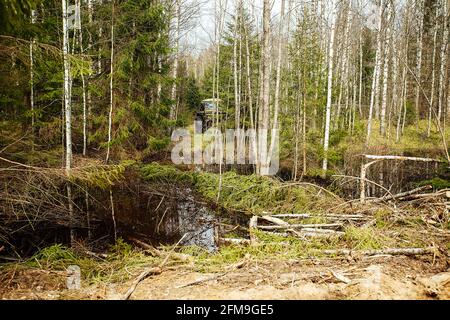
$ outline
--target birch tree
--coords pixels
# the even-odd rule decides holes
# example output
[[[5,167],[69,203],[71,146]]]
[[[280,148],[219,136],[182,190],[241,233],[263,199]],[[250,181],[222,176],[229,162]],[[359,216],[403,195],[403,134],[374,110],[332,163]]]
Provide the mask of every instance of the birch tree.
[[[63,55],[64,75],[63,79],[64,85],[64,103],[65,125],[65,167],[66,175],[70,177],[72,162],[72,135],[71,129],[72,121],[71,117],[72,113],[71,104],[71,97],[70,84],[71,80],[70,71],[69,48],[69,28],[68,21],[67,0],[62,0],[63,30]],[[70,181],[67,185],[67,195],[69,207],[69,214],[72,222],[73,216],[72,191]],[[73,244],[75,240],[75,235],[72,227],[70,230],[70,236],[71,244]]]
[[[110,93],[110,103],[109,107],[108,126],[108,135],[107,148],[106,163],[109,162],[112,137],[112,119],[113,115],[114,95],[113,85],[114,73],[114,0],[112,2],[112,7],[111,30],[111,45],[110,68],[110,87],[109,85]]]
[[[172,105],[170,111],[170,119],[176,119],[176,112],[178,103],[177,100],[177,84],[176,84],[178,72],[179,56],[179,49],[180,27],[180,13],[181,9],[180,0],[176,0],[175,7],[175,14],[174,18],[175,22],[175,33],[174,40],[175,48],[174,59],[172,69],[173,85],[172,83],[171,95]]]
[[[333,67],[335,38],[336,28],[337,12],[338,8],[337,4],[337,0],[332,0],[331,5],[331,26],[329,43],[328,56],[328,71],[327,94],[326,114],[325,121],[324,148],[324,156],[322,165],[322,169],[325,175],[328,168],[328,158],[329,144],[330,132],[331,114],[332,102],[333,80]]]
[[[385,0],[380,0],[378,18],[377,41],[377,45],[375,61],[375,66],[372,81],[372,86],[370,99],[368,120],[367,121],[367,127],[366,146],[370,145],[369,144],[371,134],[373,113],[375,108],[377,108],[376,104],[378,99],[377,98],[379,90],[380,75],[381,71],[382,37],[383,16],[385,5]]]
[[[267,154],[267,143],[269,126],[270,106],[270,89],[271,69],[270,64],[271,57],[270,38],[271,28],[270,23],[271,5],[269,0],[264,0],[263,11],[263,28],[261,48],[261,70],[262,74],[261,78],[262,82],[261,84],[259,117],[258,136],[258,148],[260,161],[258,161],[259,168],[259,172],[262,176],[268,174],[269,166]]]
[[[391,7],[391,3],[389,0],[386,7],[387,13],[388,11],[386,22],[387,26],[386,31],[386,38],[384,58],[383,82],[382,101],[380,119],[380,132],[382,136],[386,136],[386,113],[388,97],[388,93],[389,69],[390,62],[391,42],[391,17],[393,10]]]

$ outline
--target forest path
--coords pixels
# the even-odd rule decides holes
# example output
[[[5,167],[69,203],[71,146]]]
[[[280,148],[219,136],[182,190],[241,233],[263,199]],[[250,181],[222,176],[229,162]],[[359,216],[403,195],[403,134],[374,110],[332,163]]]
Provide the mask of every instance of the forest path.
[[[196,271],[189,265],[169,268],[159,275],[149,277],[141,282],[137,287],[131,298],[142,300],[165,299],[298,299],[322,300],[331,299],[450,299],[450,274],[449,263],[445,258],[435,260],[432,256],[408,257],[379,256],[354,258],[286,261],[250,261],[241,268],[225,274],[223,270],[216,273],[203,273]],[[61,290],[45,290],[37,288],[27,288],[24,280],[19,280],[22,288],[11,290],[0,296],[5,299],[120,299],[131,285],[132,281],[109,283],[101,283],[83,288],[77,291]],[[36,283],[35,275],[32,280]]]

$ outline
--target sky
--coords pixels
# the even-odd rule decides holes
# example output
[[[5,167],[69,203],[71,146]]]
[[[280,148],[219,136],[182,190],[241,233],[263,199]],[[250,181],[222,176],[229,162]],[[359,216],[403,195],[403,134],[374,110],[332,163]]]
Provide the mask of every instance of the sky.
[[[198,2],[199,6],[198,16],[193,23],[193,28],[185,34],[183,41],[184,45],[190,48],[192,52],[197,54],[209,47],[214,42],[215,18],[215,10],[216,4],[221,2],[224,7],[226,6],[226,19],[229,19],[234,13],[234,4],[236,0],[191,0]],[[377,9],[372,0],[362,0],[365,15],[367,16],[366,23],[368,27],[373,28],[377,25]],[[255,19],[256,25],[260,25],[261,21],[263,5],[263,0],[244,0],[244,4],[246,8],[250,8],[250,13]],[[281,0],[271,0],[272,5],[271,16],[273,21],[277,20],[280,14]],[[292,0],[292,10],[299,7],[308,0]],[[331,0],[327,0],[326,11],[329,16],[331,4]],[[289,0],[286,0],[286,11],[287,9]],[[357,4],[360,0],[352,0]]]

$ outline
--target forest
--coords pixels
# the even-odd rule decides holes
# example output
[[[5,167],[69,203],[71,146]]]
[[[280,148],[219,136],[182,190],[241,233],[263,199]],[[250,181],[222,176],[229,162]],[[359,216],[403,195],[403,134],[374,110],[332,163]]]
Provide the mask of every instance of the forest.
[[[0,0],[0,299],[76,300],[257,299],[372,300],[377,299],[450,300],[450,2],[446,0],[10,0]]]

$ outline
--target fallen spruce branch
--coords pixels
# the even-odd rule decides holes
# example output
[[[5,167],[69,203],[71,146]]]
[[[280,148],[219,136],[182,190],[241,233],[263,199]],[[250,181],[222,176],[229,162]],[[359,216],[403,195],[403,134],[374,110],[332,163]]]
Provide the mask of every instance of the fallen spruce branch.
[[[158,275],[162,273],[162,269],[169,259],[171,255],[179,244],[183,241],[187,234],[187,233],[183,235],[183,236],[175,245],[172,249],[167,255],[165,259],[161,262],[159,266],[155,267],[152,267],[145,270],[136,278],[132,285],[122,298],[122,300],[128,300],[131,296],[135,290],[138,284],[146,278],[151,275]]]

